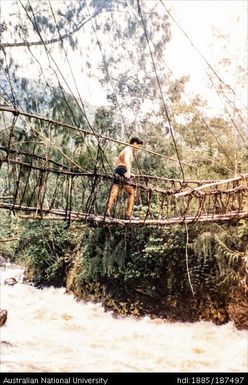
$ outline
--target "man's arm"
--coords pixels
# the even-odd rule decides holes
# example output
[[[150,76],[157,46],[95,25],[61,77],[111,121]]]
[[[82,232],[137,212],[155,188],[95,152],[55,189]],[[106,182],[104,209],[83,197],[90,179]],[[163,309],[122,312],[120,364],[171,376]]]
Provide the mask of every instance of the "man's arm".
[[[132,149],[129,147],[128,147],[125,149],[124,160],[127,171],[124,175],[126,178],[130,178],[131,176],[131,169],[133,158]]]

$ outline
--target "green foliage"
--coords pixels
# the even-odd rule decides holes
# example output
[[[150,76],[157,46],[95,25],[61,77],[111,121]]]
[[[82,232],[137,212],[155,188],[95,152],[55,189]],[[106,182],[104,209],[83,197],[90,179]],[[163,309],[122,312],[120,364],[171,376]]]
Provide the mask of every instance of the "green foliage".
[[[24,4],[24,8],[18,6],[18,1],[13,1],[11,5],[11,16],[16,19],[16,23],[9,23],[7,28],[6,24],[3,25],[3,38],[9,42],[10,36],[12,42],[21,42],[30,41],[30,30],[31,26],[28,22],[29,18],[33,23],[33,29],[36,33],[38,30],[42,37],[46,36],[46,41],[56,38],[60,41],[57,26],[58,26],[61,37],[72,31],[80,23],[83,16],[82,11],[84,7],[82,1],[77,2],[68,6],[68,2],[61,2],[57,8],[53,1],[52,6],[55,16],[55,20],[53,19],[50,8],[46,0],[41,0],[37,3],[35,3],[35,9],[33,4]],[[71,33],[69,41],[72,48],[74,48],[77,44],[77,36]],[[33,36],[33,41],[38,41],[39,33],[31,34]]]
[[[184,245],[185,235],[181,228],[161,229],[140,229],[101,229],[91,230],[87,238],[83,240],[84,245],[82,256],[82,263],[83,269],[77,281],[83,285],[85,282],[96,281],[101,281],[105,279],[116,279],[129,290],[132,288],[141,287],[150,296],[156,297],[160,294],[170,294],[176,290],[183,291],[187,285],[184,259],[182,257],[184,250]]]
[[[182,226],[174,226],[170,228],[158,229],[154,228],[141,229],[137,228],[117,229],[100,229],[90,230],[82,241],[81,259],[82,265],[77,278],[78,284],[83,286],[88,282],[102,282],[109,281],[118,282],[118,285],[128,293],[137,289],[149,297],[155,299],[184,297],[191,294],[186,263],[185,245],[186,235]],[[203,292],[216,295],[220,298],[225,297],[238,278],[238,271],[241,259],[244,255],[244,245],[243,241],[236,247],[240,232],[244,232],[246,240],[247,233],[242,226],[233,225],[231,229],[227,226],[223,228],[217,225],[189,226],[189,236],[190,242],[188,250],[189,258],[189,272],[194,291],[197,295],[201,296]]]
[[[0,213],[0,255],[2,255],[5,259],[12,258],[13,249],[13,245],[17,242],[14,240],[18,238],[18,234],[17,230],[15,226],[15,221],[11,213],[3,210],[1,210]],[[9,239],[13,239],[13,241],[8,241]]]
[[[100,229],[90,230],[83,239],[83,244],[84,244],[82,257],[84,262],[84,266],[88,266],[87,267],[80,279],[91,279],[96,280],[101,278],[113,274],[117,270],[123,266],[126,255],[126,250],[124,246],[125,238],[123,240],[121,231],[115,230],[114,233],[110,229],[106,228],[98,228]]]
[[[97,109],[95,114],[94,121],[94,127],[97,133],[102,134],[100,135],[108,136],[114,139],[117,139],[119,135],[120,131],[120,124],[118,124],[115,120],[115,111],[113,107],[109,108],[106,108],[102,107]]]
[[[48,223],[45,221],[25,224],[25,229],[22,233],[19,242],[16,247],[14,256],[17,263],[22,263],[26,268],[28,275],[36,285],[49,285],[60,286],[64,285],[66,277],[66,273],[71,261],[72,256],[72,252],[76,245],[72,235],[72,234],[65,230],[65,225]]]
[[[243,253],[248,253],[248,221],[246,220],[242,220],[238,223],[237,228],[237,239],[239,247],[245,252]]]
[[[195,290],[209,290],[215,292],[225,291],[231,288],[231,285],[238,279],[238,269],[241,259],[244,255],[243,249],[243,242],[239,243],[240,239],[238,235],[238,226],[222,227],[214,224],[210,226],[205,226],[205,231],[201,231],[195,238],[191,244],[191,250],[193,251],[192,258],[194,258],[194,264],[191,269],[191,279]]]

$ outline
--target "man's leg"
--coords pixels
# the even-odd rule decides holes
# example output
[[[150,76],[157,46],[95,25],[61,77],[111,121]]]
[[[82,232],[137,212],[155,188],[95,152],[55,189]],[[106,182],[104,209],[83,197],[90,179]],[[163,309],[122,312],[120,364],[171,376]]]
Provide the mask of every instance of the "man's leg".
[[[130,217],[131,216],[134,204],[134,202],[136,194],[136,189],[133,187],[128,185],[124,185],[124,189],[127,193],[128,191],[128,203],[126,212],[126,216]]]
[[[119,185],[117,184],[113,184],[109,197],[106,208],[106,214],[109,215],[110,215],[111,210],[115,200],[118,194],[119,190]]]

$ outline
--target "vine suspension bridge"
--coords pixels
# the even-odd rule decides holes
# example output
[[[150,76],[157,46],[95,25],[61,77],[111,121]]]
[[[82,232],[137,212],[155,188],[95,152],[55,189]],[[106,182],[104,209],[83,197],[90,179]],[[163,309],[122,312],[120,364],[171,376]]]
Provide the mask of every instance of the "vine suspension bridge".
[[[171,179],[148,175],[136,175],[129,184],[136,187],[139,193],[137,199],[142,208],[142,214],[137,218],[129,220],[123,219],[123,207],[125,203],[121,193],[118,199],[115,213],[112,218],[105,215],[105,207],[113,181],[111,173],[111,167],[106,160],[104,155],[111,143],[128,144],[87,130],[19,110],[5,104],[0,106],[3,122],[13,120],[1,133],[0,160],[1,171],[5,177],[1,187],[0,208],[12,211],[22,219],[64,220],[68,222],[81,222],[91,226],[163,226],[188,223],[236,220],[248,217],[248,174],[238,176],[224,180],[201,180]],[[61,130],[61,128],[78,133],[82,139],[79,150],[82,151],[82,144],[89,147],[88,137],[93,137],[90,142],[95,144],[95,161],[93,173],[83,169],[76,160],[72,160],[52,139],[55,130]],[[21,149],[17,149],[21,126],[26,132],[33,131],[37,137],[32,146],[33,152],[25,151],[23,144]],[[80,155],[74,148],[74,159],[80,159]],[[163,157],[163,155],[142,148],[146,152]]]
[[[232,177],[222,180],[190,180],[185,178],[183,166],[195,167],[184,162],[180,158],[168,108],[163,95],[153,50],[154,44],[147,30],[146,21],[147,15],[143,14],[141,3],[137,0],[137,11],[128,4],[127,8],[142,30],[146,41],[165,119],[168,125],[177,160],[145,148],[140,150],[154,157],[159,157],[178,164],[181,170],[182,179],[173,179],[139,173],[129,182],[138,192],[136,199],[138,218],[129,220],[122,219],[124,215],[124,194],[120,194],[112,217],[107,217],[105,209],[113,181],[112,168],[107,155],[114,152],[114,146],[128,144],[95,131],[86,114],[64,46],[64,39],[80,30],[84,24],[90,22],[100,51],[103,57],[103,67],[113,92],[126,135],[131,136],[127,129],[102,48],[93,19],[103,10],[105,3],[92,15],[86,5],[87,16],[74,30],[64,36],[60,33],[51,2],[49,4],[58,36],[50,41],[45,41],[37,23],[35,13],[30,3],[28,8],[20,2],[24,14],[38,37],[38,41],[13,43],[1,42],[0,46],[5,62],[8,63],[8,50],[23,47],[29,52],[38,64],[46,85],[50,87],[42,66],[32,47],[41,46],[55,74],[66,105],[71,114],[70,118],[74,125],[32,113],[20,107],[21,103],[15,93],[9,65],[5,67],[5,79],[8,84],[8,91],[1,86],[0,107],[0,209],[9,210],[22,219],[64,220],[68,223],[79,222],[89,226],[164,226],[176,224],[237,220],[248,217],[248,173],[236,174],[228,153],[224,149],[220,140],[193,105],[203,124],[221,149],[221,153],[227,158]],[[47,46],[60,42],[73,79],[78,96],[74,95],[64,75]],[[85,123],[83,127],[79,125],[67,100],[68,92],[74,100],[76,106],[80,111]],[[224,88],[225,84],[207,60],[203,57],[209,69]],[[235,128],[245,145],[246,141],[235,123]],[[164,2],[159,1],[174,23],[175,21],[165,7]],[[68,140],[67,150],[63,145],[64,140]],[[166,63],[164,63],[168,71],[172,74]],[[176,82],[181,91],[180,83]],[[183,31],[188,40],[188,35]],[[194,44],[190,41],[195,50]]]

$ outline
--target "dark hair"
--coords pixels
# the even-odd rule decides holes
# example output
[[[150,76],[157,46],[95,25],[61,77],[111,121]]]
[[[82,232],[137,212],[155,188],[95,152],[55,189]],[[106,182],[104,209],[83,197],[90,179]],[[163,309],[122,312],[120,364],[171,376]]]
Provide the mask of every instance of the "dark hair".
[[[139,144],[143,145],[143,141],[137,137],[132,137],[130,140],[130,144],[136,143]]]

